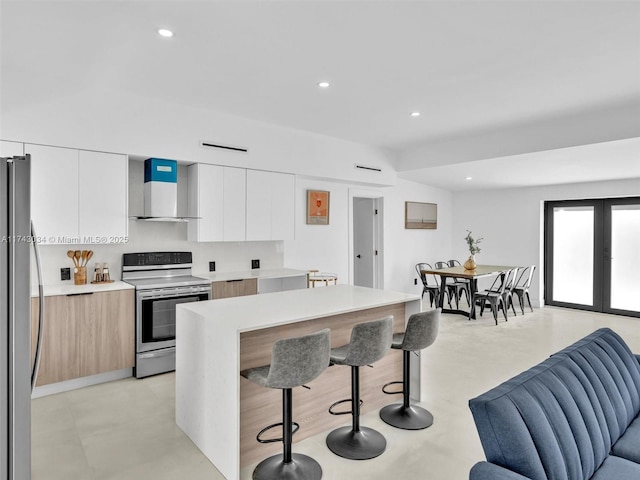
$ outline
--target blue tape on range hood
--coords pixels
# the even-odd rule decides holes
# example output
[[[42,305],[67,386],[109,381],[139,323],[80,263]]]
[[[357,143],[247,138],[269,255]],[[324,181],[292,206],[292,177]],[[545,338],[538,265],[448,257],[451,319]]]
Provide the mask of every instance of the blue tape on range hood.
[[[144,181],[145,183],[153,181],[158,182],[177,183],[177,161],[173,160],[156,158],[150,158],[144,161]]]

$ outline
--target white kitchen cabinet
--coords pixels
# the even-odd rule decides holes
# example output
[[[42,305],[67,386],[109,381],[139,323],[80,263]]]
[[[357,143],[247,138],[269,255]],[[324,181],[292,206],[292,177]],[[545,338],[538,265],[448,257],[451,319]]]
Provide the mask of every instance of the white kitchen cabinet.
[[[223,236],[225,241],[246,241],[246,169],[230,167],[223,167],[224,184],[223,195]]]
[[[223,240],[223,203],[224,199],[223,192],[224,186],[223,167],[205,164],[193,164],[188,167],[188,215],[199,219],[190,221],[188,227],[188,241],[210,242]]]
[[[6,141],[0,141],[0,157],[4,157],[21,156],[23,155],[24,149],[23,143],[18,142]]]
[[[188,236],[189,241],[211,242],[216,241],[242,241],[246,240],[245,227],[246,183],[246,170],[241,168],[229,167],[204,164],[195,164],[190,166],[188,175],[189,189],[188,205],[189,215],[198,219],[189,221]]]
[[[78,150],[74,149],[25,144],[25,153],[31,154],[31,214],[34,225],[35,231],[39,237],[44,239],[43,243],[72,243],[79,235],[78,223],[79,201],[78,181],[79,177],[78,162]]]
[[[47,243],[67,244],[72,243],[88,244],[93,243],[122,243],[127,235],[128,221],[128,207],[127,196],[128,168],[126,155],[87,151],[67,148],[25,144],[25,153],[30,153],[32,160],[32,206],[32,217],[38,236],[45,239]]]
[[[252,170],[247,170],[247,240],[253,241],[266,240],[289,240],[294,238],[294,206],[295,182],[294,175]]]
[[[104,237],[111,243],[121,243],[128,234],[128,159],[127,155],[79,150],[79,222],[78,226],[80,238],[95,239],[86,243],[103,242]]]

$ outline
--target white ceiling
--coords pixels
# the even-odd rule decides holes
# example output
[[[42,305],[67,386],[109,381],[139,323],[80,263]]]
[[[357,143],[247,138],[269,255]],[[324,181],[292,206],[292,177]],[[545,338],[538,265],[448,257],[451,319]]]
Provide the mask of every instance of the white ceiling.
[[[483,180],[460,183],[460,177],[485,167],[504,171],[505,160],[510,166],[531,164],[526,154],[500,160],[477,157],[471,149],[464,159],[433,166],[433,159],[425,159],[424,165],[404,165],[401,158],[427,145],[531,123],[540,123],[613,105],[640,105],[640,2],[632,1],[387,1],[98,1],[1,1],[2,76],[36,74],[42,83],[38,99],[21,97],[18,92],[2,91],[3,108],[16,108],[22,101],[40,101],[75,89],[112,88],[386,148],[399,159],[397,165],[401,176],[450,189],[482,188]],[[608,158],[607,171],[622,170],[639,177],[640,149],[637,142],[620,144],[585,138],[579,144],[599,143],[596,154]],[[603,165],[593,160],[587,169],[558,169],[558,183],[604,179]],[[576,160],[576,155],[559,151],[545,158],[554,166]],[[172,39],[160,38],[155,31],[162,26],[176,31]],[[629,125],[622,125],[619,136],[613,132],[607,140],[629,138]],[[317,81],[331,81],[330,89],[318,89]],[[502,186],[516,185],[505,176]],[[526,175],[530,182],[540,176]],[[416,119],[409,112],[421,111]],[[580,152],[591,159],[588,149]],[[532,148],[517,153],[531,154]],[[611,154],[603,151],[610,144]]]

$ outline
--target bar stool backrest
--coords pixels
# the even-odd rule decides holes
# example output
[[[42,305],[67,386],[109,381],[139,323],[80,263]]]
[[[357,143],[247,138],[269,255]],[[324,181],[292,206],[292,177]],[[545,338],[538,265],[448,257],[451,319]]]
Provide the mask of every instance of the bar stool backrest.
[[[324,329],[317,332],[304,336],[282,339],[275,342],[272,348],[272,358],[265,386],[271,388],[286,389],[302,385],[311,381],[319,376],[329,366],[331,345],[329,329]]]
[[[350,341],[345,359],[343,363],[352,366],[364,366],[375,362],[381,359],[387,353],[391,346],[393,334],[393,316],[390,315],[381,319],[357,324],[352,329]]]
[[[440,322],[441,307],[437,309],[423,312],[411,315],[408,321],[401,349],[407,351],[416,351],[424,349],[433,344],[438,334]]]

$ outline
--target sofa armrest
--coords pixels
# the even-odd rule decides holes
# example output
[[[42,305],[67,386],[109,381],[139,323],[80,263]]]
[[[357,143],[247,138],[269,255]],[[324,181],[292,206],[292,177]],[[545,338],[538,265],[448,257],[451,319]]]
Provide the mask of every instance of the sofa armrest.
[[[469,480],[530,480],[529,478],[495,464],[487,462],[477,462],[471,469],[469,476]]]
[[[639,364],[640,362],[640,354],[634,354],[634,356],[638,362]]]

